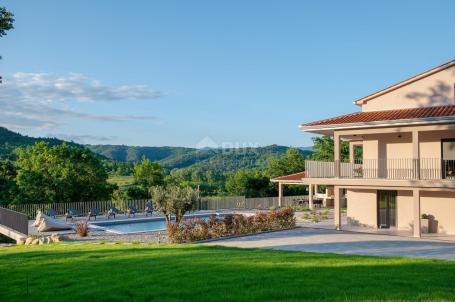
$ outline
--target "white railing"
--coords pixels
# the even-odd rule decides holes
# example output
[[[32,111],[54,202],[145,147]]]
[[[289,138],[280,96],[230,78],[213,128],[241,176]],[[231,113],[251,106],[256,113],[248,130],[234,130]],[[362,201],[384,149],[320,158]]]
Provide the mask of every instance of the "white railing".
[[[306,160],[305,163],[305,175],[306,177],[317,178],[328,178],[335,177],[335,162],[333,161],[318,161]]]
[[[353,162],[319,161],[315,161],[309,160],[305,161],[306,172],[306,176],[312,178],[333,178],[335,177],[344,178],[383,179],[389,179],[406,180],[419,179],[426,180],[449,179],[455,179],[455,160],[444,160],[437,158],[432,158],[410,159],[405,158],[403,159],[366,159]]]

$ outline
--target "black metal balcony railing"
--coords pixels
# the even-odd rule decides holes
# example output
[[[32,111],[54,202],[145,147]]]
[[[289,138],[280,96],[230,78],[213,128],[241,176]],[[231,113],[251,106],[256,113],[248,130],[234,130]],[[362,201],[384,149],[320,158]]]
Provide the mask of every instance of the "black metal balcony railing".
[[[416,179],[427,180],[450,179],[455,179],[455,160],[444,160],[436,158],[422,158],[420,159],[369,159],[357,160],[353,162],[319,161],[315,161],[309,160],[305,161],[306,173],[306,177],[317,178],[333,178],[335,177],[344,178],[383,179],[408,180]]]

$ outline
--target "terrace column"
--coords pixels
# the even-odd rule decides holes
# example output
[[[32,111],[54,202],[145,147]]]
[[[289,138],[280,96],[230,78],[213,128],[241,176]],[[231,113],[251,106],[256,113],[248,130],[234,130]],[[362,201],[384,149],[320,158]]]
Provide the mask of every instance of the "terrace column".
[[[313,199],[313,193],[314,195],[313,188],[313,184],[309,184],[308,192],[309,196],[308,195],[309,204],[309,208],[312,209],[314,208]]]
[[[334,222],[336,230],[341,230],[341,188],[335,185],[334,190]]]
[[[412,133],[413,154],[413,163],[414,175],[413,175],[415,179],[420,179],[420,166],[419,137],[419,132],[416,130],[415,129]]]
[[[278,184],[278,206],[280,207],[282,206],[283,194],[283,185],[280,181]]]
[[[420,190],[418,189],[414,189],[413,192],[413,215],[414,219],[413,224],[413,236],[419,238],[421,237],[421,233],[420,214]]]
[[[349,151],[350,163],[354,163],[355,159],[355,157],[354,150],[355,146],[354,142],[349,142]]]
[[[340,177],[340,163],[341,155],[340,136],[335,131],[334,134],[334,152],[335,170],[335,177]]]

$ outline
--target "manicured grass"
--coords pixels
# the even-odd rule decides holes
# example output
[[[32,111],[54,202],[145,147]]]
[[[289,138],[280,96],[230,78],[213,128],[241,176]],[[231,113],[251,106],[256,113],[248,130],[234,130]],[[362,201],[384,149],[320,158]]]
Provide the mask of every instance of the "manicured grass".
[[[453,301],[455,297],[455,262],[393,258],[368,257],[250,249],[241,249],[192,245],[163,245],[92,243],[25,247],[0,248],[0,301],[214,301],[349,301],[419,301]]]
[[[134,184],[134,177],[132,176],[111,176],[108,178],[108,182],[117,184],[120,187],[125,187]]]

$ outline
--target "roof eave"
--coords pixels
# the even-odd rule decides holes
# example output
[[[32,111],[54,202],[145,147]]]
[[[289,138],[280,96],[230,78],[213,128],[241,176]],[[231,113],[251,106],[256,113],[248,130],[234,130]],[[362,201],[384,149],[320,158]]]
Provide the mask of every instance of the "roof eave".
[[[379,121],[369,122],[355,123],[333,124],[324,125],[306,126],[305,124],[301,124],[299,127],[302,131],[307,132],[312,132],[324,130],[337,130],[348,129],[371,128],[376,128],[396,126],[409,126],[425,124],[441,124],[451,122],[455,122],[455,116],[451,116],[449,117],[437,117],[425,118],[407,119],[393,120]]]

